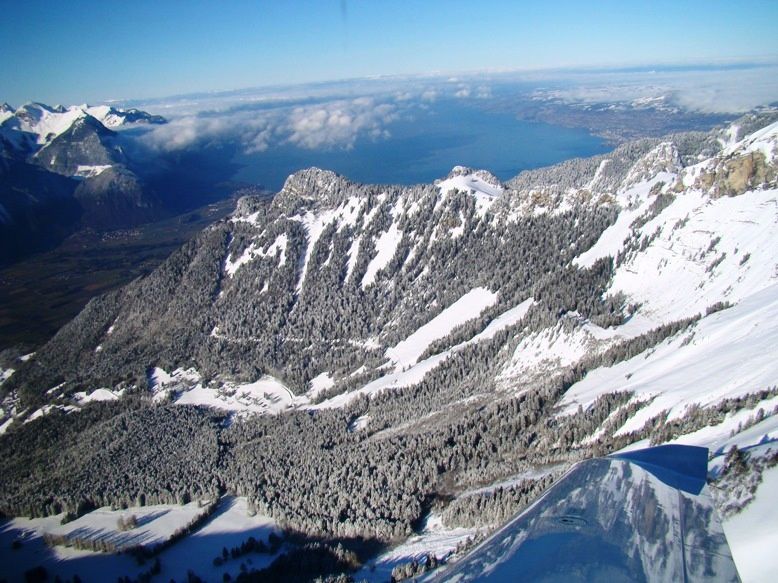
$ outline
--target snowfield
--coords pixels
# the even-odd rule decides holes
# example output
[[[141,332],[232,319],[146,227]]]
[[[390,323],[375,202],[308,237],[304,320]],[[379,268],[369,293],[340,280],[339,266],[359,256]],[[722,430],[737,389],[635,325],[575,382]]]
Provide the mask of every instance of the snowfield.
[[[377,273],[382,269],[387,266],[393,257],[399,244],[402,239],[403,233],[397,227],[396,223],[392,223],[390,228],[379,236],[375,243],[377,253],[368,266],[361,283],[363,289],[374,283]]]
[[[775,580],[775,552],[778,547],[778,506],[775,501],[778,490],[778,466],[765,471],[755,499],[747,506],[746,510],[724,521],[723,525],[740,577],[744,583],[753,582],[769,583]]]
[[[664,411],[669,411],[668,419],[681,417],[691,404],[711,405],[725,398],[737,397],[774,385],[778,377],[778,361],[775,357],[775,348],[778,344],[778,283],[730,308],[711,314],[686,331],[668,339],[653,349],[607,368],[596,369],[568,390],[561,401],[564,413],[573,415],[580,404],[585,408],[604,392],[631,391],[641,400],[654,400],[636,414],[618,431],[624,433],[640,429],[647,420]]]
[[[176,530],[185,526],[206,510],[196,501],[182,506],[160,505],[151,505],[140,507],[130,507],[124,510],[113,510],[107,507],[97,509],[73,521],[45,529],[45,533],[64,536],[71,540],[78,539],[83,540],[102,541],[116,545],[120,550],[138,546],[153,547],[164,542],[171,537]],[[120,519],[125,520],[132,516],[136,517],[138,526],[127,530],[119,530],[117,526]]]
[[[253,383],[235,383],[226,381],[209,386],[204,386],[197,371],[178,369],[171,374],[166,373],[163,369],[156,367],[152,375],[152,390],[156,401],[171,399],[178,405],[196,405],[209,407],[234,413],[238,417],[257,414],[275,414],[293,407],[307,403],[308,399],[304,396],[296,397],[290,389],[279,380],[269,375],[265,375]]]
[[[158,505],[115,511],[108,509],[98,509],[70,523],[61,526],[62,515],[33,519],[18,518],[0,523],[0,561],[2,576],[13,582],[25,580],[24,574],[31,566],[40,565],[46,568],[51,578],[56,575],[69,579],[76,575],[85,581],[103,581],[109,572],[111,580],[125,575],[135,578],[148,569],[151,564],[139,565],[130,555],[87,551],[64,546],[47,547],[42,537],[44,533],[73,534],[100,537],[130,546],[135,543],[152,546],[169,538],[177,528],[182,527],[204,510],[195,502],[184,506]],[[215,566],[213,560],[225,546],[229,549],[239,545],[250,537],[266,542],[270,533],[279,533],[280,529],[270,517],[250,513],[246,498],[226,496],[220,500],[218,508],[202,527],[159,554],[161,569],[159,580],[186,581],[188,571],[193,570],[206,581],[222,581],[226,572],[234,578],[239,574],[241,562],[260,569],[272,561],[273,556],[253,554]],[[140,526],[123,532],[117,530],[117,519],[136,514]],[[22,543],[18,549],[12,549],[13,540]]]
[[[395,371],[399,371],[417,363],[418,359],[433,342],[447,336],[458,326],[478,316],[482,311],[496,302],[497,298],[496,294],[484,288],[476,288],[467,293],[445,309],[403,341],[386,351],[386,355],[395,365]]]

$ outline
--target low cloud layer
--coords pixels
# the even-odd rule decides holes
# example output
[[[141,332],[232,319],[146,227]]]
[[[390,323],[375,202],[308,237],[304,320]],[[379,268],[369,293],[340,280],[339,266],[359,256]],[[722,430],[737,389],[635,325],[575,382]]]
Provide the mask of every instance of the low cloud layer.
[[[626,72],[602,72],[546,78],[555,86],[551,88],[542,88],[543,82],[538,78],[540,88],[533,93],[537,98],[550,98],[569,103],[603,104],[642,101],[663,97],[670,104],[688,111],[704,113],[741,113],[778,100],[778,65],[754,65],[754,66],[668,70],[657,70]]]
[[[443,100],[468,101],[487,105],[495,99],[501,99],[503,104],[522,100],[549,99],[569,103],[661,103],[686,110],[708,113],[738,113],[778,100],[778,67],[771,65],[752,66],[648,71],[572,71],[478,74],[466,76],[394,77],[367,79],[282,88],[244,90],[221,93],[184,96],[149,102],[129,102],[122,105],[138,107],[166,116],[171,123],[150,129],[141,139],[146,146],[155,150],[172,151],[197,146],[225,143],[236,144],[247,153],[263,152],[279,146],[293,146],[304,149],[353,149],[360,140],[384,140],[391,137],[393,123],[412,118]]]
[[[389,101],[380,101],[371,97],[359,97],[346,100],[340,99],[313,105],[291,107],[282,105],[274,108],[261,107],[256,109],[249,107],[231,108],[221,111],[209,111],[172,117],[169,124],[155,128],[142,137],[146,145],[158,150],[174,150],[228,141],[238,142],[247,153],[261,152],[275,146],[288,144],[308,149],[331,148],[352,149],[358,139],[364,138],[373,140],[384,139],[390,136],[389,125],[403,115],[412,105]]]

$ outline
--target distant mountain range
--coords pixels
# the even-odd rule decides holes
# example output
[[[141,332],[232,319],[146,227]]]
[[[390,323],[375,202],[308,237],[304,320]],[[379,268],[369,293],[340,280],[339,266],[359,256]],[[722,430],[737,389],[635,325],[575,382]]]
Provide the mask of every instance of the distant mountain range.
[[[104,228],[125,227],[150,220],[159,215],[161,202],[133,169],[116,131],[141,124],[163,124],[165,119],[137,110],[122,110],[107,106],[50,107],[39,103],[28,103],[15,110],[6,104],[0,105],[0,264],[16,259],[36,250],[45,248],[79,227]]]

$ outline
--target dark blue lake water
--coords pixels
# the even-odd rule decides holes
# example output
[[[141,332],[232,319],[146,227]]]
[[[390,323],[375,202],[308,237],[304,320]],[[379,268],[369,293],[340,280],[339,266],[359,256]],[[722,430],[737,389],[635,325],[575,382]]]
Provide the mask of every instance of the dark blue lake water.
[[[287,176],[298,169],[313,166],[333,170],[358,182],[409,184],[431,182],[446,175],[456,164],[486,169],[505,181],[523,170],[550,165],[570,158],[596,155],[612,149],[603,140],[579,129],[570,129],[543,123],[522,121],[509,114],[497,113],[453,100],[433,104],[429,110],[415,109],[412,120],[407,117],[387,125],[391,137],[375,141],[368,138],[358,139],[352,149],[311,150],[289,145],[279,145],[266,152],[241,156],[237,161],[243,166],[234,179],[261,184],[274,191],[279,190]]]

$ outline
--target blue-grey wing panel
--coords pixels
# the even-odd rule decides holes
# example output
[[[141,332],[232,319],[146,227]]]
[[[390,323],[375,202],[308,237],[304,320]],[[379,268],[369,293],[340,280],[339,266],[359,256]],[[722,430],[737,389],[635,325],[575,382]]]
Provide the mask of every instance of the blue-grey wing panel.
[[[610,581],[739,581],[737,573],[707,488],[687,487],[695,481],[669,479],[653,461],[612,458],[594,459],[579,463],[545,494],[541,499],[498,531],[462,560],[434,576],[431,580],[450,581]],[[665,450],[662,455],[671,455],[672,450]],[[691,452],[691,457],[699,456],[699,452]]]

